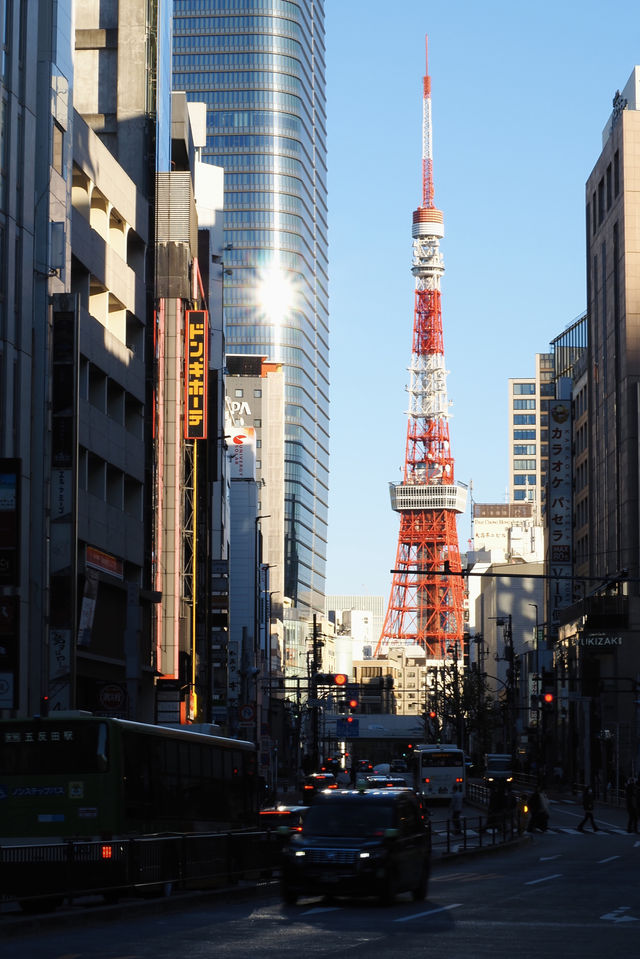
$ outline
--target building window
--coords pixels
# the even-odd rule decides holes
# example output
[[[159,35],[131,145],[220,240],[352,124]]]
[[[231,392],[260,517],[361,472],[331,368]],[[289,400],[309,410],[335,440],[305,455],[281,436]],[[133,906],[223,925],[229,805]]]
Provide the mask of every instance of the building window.
[[[242,398],[244,394],[242,389],[235,389],[234,392],[234,396],[237,398]]]
[[[536,407],[536,403],[535,399],[524,400],[514,400],[513,408],[519,410],[534,410]]]
[[[606,171],[606,202],[607,210],[609,210],[611,206],[612,200],[612,165],[608,164]]]
[[[536,417],[535,414],[518,414],[513,417],[514,425],[535,425],[536,421]]]
[[[535,383],[514,383],[513,386],[513,395],[531,395],[535,394]]]
[[[253,394],[254,398],[261,398],[262,396],[262,390],[260,389],[254,389]]]
[[[535,456],[536,454],[536,448],[535,444],[529,444],[525,445],[518,445],[514,446],[514,455]]]
[[[514,493],[514,500],[517,501],[524,501],[526,497],[526,491],[524,490],[515,490]]]
[[[259,419],[254,419],[254,427],[256,428],[260,428],[262,427],[262,423],[261,419],[257,418]]]
[[[598,225],[602,225],[601,224],[604,218],[605,212],[605,195],[604,178],[601,178],[598,185]]]
[[[513,478],[513,482],[515,486],[521,486],[526,485],[526,474],[516,474]]]
[[[614,154],[614,171],[613,175],[614,181],[614,196],[617,197],[619,193],[620,188],[619,165],[619,151],[616,150]]]

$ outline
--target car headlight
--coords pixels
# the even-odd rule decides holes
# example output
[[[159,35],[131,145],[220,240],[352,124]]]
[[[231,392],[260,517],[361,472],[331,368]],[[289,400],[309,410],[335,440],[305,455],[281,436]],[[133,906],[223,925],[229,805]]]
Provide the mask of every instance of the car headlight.
[[[284,847],[283,854],[289,858],[302,858],[306,856],[306,850],[296,847],[290,843]]]
[[[387,854],[387,850],[381,846],[378,846],[367,849],[360,850],[359,857],[360,860],[378,860],[384,858]]]

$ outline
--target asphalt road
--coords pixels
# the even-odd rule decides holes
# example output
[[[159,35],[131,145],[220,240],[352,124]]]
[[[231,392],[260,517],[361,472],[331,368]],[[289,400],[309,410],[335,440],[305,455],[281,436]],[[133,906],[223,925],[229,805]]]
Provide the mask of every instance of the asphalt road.
[[[582,815],[579,803],[553,802],[549,832],[535,835],[511,851],[495,849],[434,863],[428,898],[424,903],[414,903],[408,895],[399,896],[394,904],[383,909],[374,901],[304,899],[295,908],[282,905],[275,885],[266,885],[250,894],[220,895],[189,902],[173,899],[161,913],[125,909],[87,915],[82,923],[59,915],[55,925],[34,923],[0,942],[1,959],[172,959],[185,954],[191,959],[300,959],[348,957],[367,959],[424,959],[425,955],[459,959],[526,959],[554,957],[599,957],[621,953],[637,956],[640,939],[640,836],[627,834],[625,811],[596,807],[597,833],[579,833],[575,828]]]

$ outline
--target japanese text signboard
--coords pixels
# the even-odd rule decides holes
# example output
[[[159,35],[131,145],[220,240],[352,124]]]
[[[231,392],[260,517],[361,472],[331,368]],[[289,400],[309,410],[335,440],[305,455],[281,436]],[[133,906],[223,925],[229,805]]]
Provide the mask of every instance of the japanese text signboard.
[[[185,413],[184,434],[187,439],[205,439],[207,435],[207,409],[208,343],[208,311],[187,311],[185,327]]]
[[[549,480],[547,496],[547,519],[549,531],[549,551],[551,582],[550,604],[551,622],[557,622],[558,610],[573,603],[572,588],[572,540],[573,524],[571,457],[572,430],[571,406],[569,400],[555,400],[549,404]]]

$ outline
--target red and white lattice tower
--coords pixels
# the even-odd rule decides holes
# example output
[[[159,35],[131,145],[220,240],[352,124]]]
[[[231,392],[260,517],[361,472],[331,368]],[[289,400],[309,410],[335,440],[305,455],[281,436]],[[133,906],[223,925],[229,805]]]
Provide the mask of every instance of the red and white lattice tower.
[[[423,83],[423,180],[422,203],[413,214],[413,274],[416,280],[406,448],[403,481],[390,485],[391,507],[400,513],[400,532],[390,597],[382,632],[376,650],[376,656],[384,656],[390,646],[418,645],[424,648],[427,658],[439,660],[462,657],[463,617],[463,583],[457,529],[457,514],[465,511],[467,490],[454,482],[454,464],[449,437],[449,403],[447,398],[440,283],[444,268],[438,242],[444,234],[443,216],[434,203],[431,133],[431,84],[427,68]]]

